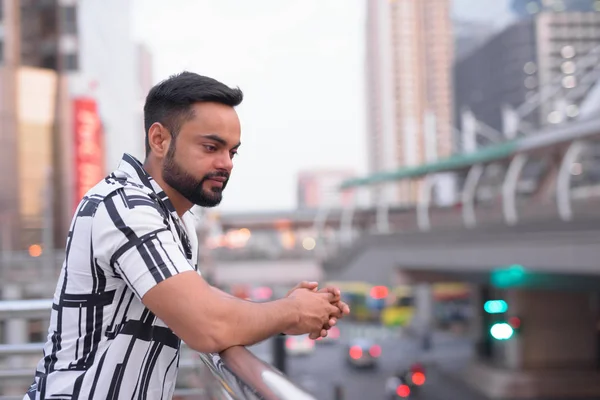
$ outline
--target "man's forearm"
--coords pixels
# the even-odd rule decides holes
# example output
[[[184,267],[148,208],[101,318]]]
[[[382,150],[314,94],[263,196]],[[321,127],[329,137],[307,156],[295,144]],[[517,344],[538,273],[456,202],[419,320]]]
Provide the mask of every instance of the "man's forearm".
[[[240,299],[236,297],[214,286],[211,286],[211,289],[217,294],[224,297],[229,298],[231,298]]]
[[[298,321],[298,312],[290,308],[291,300],[285,299],[262,303],[256,303],[242,300],[222,292],[221,298],[224,303],[222,309],[226,310],[217,323],[219,331],[214,334],[220,351],[236,345],[248,346],[258,343],[287,330]]]

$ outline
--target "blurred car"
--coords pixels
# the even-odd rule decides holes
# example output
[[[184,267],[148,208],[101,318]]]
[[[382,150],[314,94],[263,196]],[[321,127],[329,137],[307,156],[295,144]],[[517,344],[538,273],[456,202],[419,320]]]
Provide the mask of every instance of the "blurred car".
[[[389,400],[404,399],[408,399],[418,395],[421,386],[425,385],[426,379],[426,373],[424,367],[419,363],[414,363],[408,368],[398,370],[395,374],[386,380],[386,396]]]
[[[382,351],[380,346],[369,339],[361,338],[351,340],[347,345],[346,360],[350,366],[362,368],[373,368],[377,367],[379,358],[381,355]]]
[[[314,351],[315,341],[310,339],[308,335],[299,335],[295,336],[288,336],[285,343],[286,349],[286,353],[290,355],[306,355],[310,354]]]
[[[325,338],[321,337],[317,339],[316,338],[316,343],[326,344],[330,344],[338,342],[340,338],[340,329],[336,326],[334,326],[329,329],[328,334]]]
[[[386,395],[386,399],[390,400],[407,399],[411,398],[412,393],[410,385],[407,384],[403,378],[396,376],[392,376],[386,380],[386,386],[385,391]]]

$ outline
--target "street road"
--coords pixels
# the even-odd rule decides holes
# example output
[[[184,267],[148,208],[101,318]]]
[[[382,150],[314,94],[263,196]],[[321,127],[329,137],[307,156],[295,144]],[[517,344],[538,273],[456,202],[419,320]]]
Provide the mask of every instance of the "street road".
[[[321,400],[334,400],[334,387],[341,384],[344,394],[344,400],[384,399],[386,379],[397,369],[417,361],[427,364],[436,362],[454,365],[458,368],[462,367],[471,354],[471,344],[467,339],[457,338],[447,335],[439,335],[435,337],[433,350],[425,353],[420,351],[415,341],[398,330],[393,330],[375,326],[364,326],[346,323],[341,323],[340,328],[342,334],[339,343],[316,345],[314,353],[304,356],[288,356],[287,372],[291,379]],[[428,368],[428,379],[418,399],[431,400],[446,400],[450,399],[473,400],[485,400],[485,398],[474,392],[461,383],[434,368]],[[375,338],[382,349],[379,366],[374,370],[357,370],[348,366],[345,361],[347,340],[354,337],[368,337]],[[271,342],[266,342],[251,348],[255,353],[267,361],[271,361]]]

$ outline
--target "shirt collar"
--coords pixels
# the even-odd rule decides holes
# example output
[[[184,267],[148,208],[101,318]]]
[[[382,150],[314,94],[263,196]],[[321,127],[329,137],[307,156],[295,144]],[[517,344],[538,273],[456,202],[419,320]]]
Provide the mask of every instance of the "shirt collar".
[[[145,170],[142,163],[134,157],[127,153],[125,153],[120,162],[117,170],[127,175],[127,177],[135,182],[144,186],[153,191],[161,200],[165,205],[171,214],[178,215],[170,200],[164,191],[159,185]]]

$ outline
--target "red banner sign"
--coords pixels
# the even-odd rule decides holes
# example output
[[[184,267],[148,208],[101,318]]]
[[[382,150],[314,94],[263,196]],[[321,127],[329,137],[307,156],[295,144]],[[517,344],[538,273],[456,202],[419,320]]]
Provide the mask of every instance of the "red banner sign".
[[[101,122],[99,117],[96,100],[89,98],[76,98],[74,102],[74,160],[75,198],[74,206],[76,207],[87,192],[90,189],[105,177],[104,158],[104,146]]]

